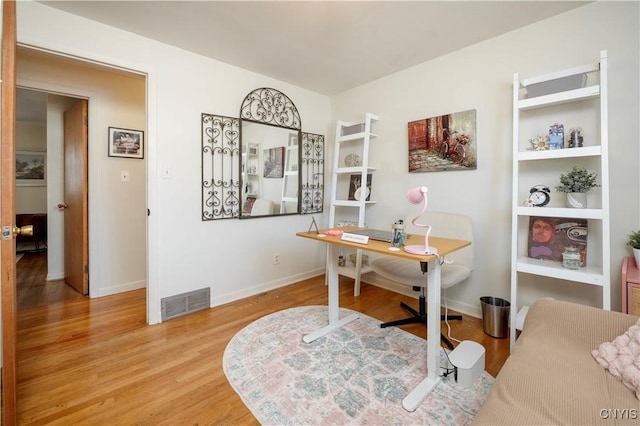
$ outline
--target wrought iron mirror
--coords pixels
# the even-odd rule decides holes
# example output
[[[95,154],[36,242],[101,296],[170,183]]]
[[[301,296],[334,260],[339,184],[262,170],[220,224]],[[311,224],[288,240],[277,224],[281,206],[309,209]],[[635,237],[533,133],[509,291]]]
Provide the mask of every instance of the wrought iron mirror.
[[[240,164],[241,175],[240,184],[241,203],[240,218],[253,218],[259,216],[268,216],[300,213],[300,200],[299,196],[300,180],[299,166],[301,162],[301,151],[299,147],[301,139],[301,119],[295,104],[283,93],[271,88],[261,88],[252,91],[245,97],[240,110],[240,145],[241,149]]]
[[[250,218],[279,215],[320,213],[323,209],[324,187],[324,136],[302,132],[300,116],[294,103],[282,92],[269,88],[260,88],[249,93],[242,102],[239,119],[202,113],[202,220],[232,218]]]

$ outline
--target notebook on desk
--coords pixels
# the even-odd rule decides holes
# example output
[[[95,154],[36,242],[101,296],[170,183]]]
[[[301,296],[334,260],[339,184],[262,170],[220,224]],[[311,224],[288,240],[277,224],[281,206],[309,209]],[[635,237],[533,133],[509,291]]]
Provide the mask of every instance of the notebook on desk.
[[[359,230],[349,231],[350,234],[354,234],[367,236],[371,239],[391,243],[393,238],[393,233],[390,231],[386,231],[374,229],[361,229]]]

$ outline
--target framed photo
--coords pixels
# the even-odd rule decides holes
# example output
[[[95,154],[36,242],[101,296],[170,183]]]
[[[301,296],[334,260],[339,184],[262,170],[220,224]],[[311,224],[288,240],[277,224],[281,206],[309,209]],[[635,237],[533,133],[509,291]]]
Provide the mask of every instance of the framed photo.
[[[283,178],[284,174],[284,163],[285,147],[277,147],[275,148],[264,149],[264,168],[263,177],[268,178]]]
[[[372,174],[367,174],[367,182],[365,187],[363,188],[361,181],[362,176],[359,174],[352,174],[350,177],[348,200],[355,200],[359,201],[366,194],[366,201],[370,201],[371,191]]]
[[[144,132],[139,130],[126,129],[113,127],[109,127],[108,140],[108,153],[110,157],[114,157],[133,158],[140,159],[144,158]]]
[[[473,170],[477,169],[476,147],[477,143],[476,128],[476,110],[474,109],[408,122],[408,167],[410,173],[434,172],[456,170]]]
[[[255,196],[247,196],[247,197],[244,204],[243,203],[242,212],[245,213],[251,213],[251,211],[255,202],[256,198]]]
[[[46,152],[40,151],[16,151],[16,164],[15,168],[16,172],[16,186],[46,186]]]
[[[581,259],[580,266],[586,266],[587,241],[587,219],[560,218],[531,216],[529,222],[528,257],[561,263],[563,259],[562,254],[566,247],[574,247],[579,250]]]

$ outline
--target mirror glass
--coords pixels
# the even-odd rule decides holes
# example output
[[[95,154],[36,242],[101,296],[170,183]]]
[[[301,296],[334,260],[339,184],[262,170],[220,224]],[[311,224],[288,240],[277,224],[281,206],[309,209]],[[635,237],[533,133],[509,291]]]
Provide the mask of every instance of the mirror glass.
[[[240,158],[241,182],[241,218],[253,218],[257,217],[300,213],[299,192],[300,183],[299,176],[300,155],[299,144],[301,134],[300,130],[276,126],[248,120],[241,120],[241,154]]]

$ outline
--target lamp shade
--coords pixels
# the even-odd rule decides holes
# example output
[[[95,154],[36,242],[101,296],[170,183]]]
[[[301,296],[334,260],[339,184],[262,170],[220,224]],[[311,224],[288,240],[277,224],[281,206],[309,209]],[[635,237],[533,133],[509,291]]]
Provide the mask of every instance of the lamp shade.
[[[427,193],[428,189],[426,186],[420,186],[422,187],[417,187],[409,190],[407,194],[408,200],[413,204],[418,204],[424,201],[426,193]]]
[[[431,225],[417,223],[417,221],[425,212],[427,207],[428,201],[427,195],[428,189],[426,186],[422,186],[411,189],[407,192],[407,197],[410,202],[415,205],[423,203],[422,211],[412,220],[412,224],[418,227],[421,227],[426,229],[424,245],[413,245],[405,246],[404,249],[408,253],[424,255],[430,255],[437,254],[438,250],[434,247],[430,247],[428,240],[431,229]]]

